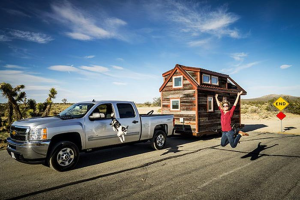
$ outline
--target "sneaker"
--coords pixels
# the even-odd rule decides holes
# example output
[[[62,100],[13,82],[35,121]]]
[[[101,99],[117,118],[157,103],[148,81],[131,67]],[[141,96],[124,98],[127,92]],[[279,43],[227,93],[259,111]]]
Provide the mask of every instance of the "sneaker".
[[[239,134],[243,136],[249,136],[249,134],[242,131],[239,131]]]

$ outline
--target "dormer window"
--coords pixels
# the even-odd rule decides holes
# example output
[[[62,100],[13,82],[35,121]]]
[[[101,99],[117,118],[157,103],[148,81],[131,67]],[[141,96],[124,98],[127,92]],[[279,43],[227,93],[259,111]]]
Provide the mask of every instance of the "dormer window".
[[[202,76],[202,83],[210,84],[211,83],[210,80],[210,75],[204,74]]]
[[[183,80],[182,82],[183,77],[181,76],[176,76],[174,77],[173,78],[173,88],[181,88],[183,85]]]
[[[214,76],[211,76],[211,84],[215,85],[219,85],[218,77]]]

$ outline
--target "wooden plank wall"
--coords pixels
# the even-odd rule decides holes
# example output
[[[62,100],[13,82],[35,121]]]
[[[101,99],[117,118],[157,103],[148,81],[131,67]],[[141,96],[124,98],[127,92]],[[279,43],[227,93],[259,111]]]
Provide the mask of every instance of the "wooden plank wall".
[[[170,80],[162,91],[161,97],[162,99],[162,114],[173,114],[175,119],[175,124],[182,125],[182,123],[180,123],[179,118],[184,118],[184,124],[189,126],[190,128],[186,130],[192,130],[192,132],[196,132],[196,105],[195,90],[189,81],[183,76],[183,87],[181,88],[173,88],[173,78],[170,79]],[[172,99],[180,99],[180,111],[171,111],[170,108],[170,100]],[[175,72],[174,76],[180,76],[182,75],[179,71]]]
[[[207,132],[212,132],[217,129],[221,129],[221,116],[220,111],[215,100],[215,92],[207,91],[203,91],[199,90],[198,93],[198,116],[199,114],[198,122],[199,126],[198,131],[199,129],[199,134],[201,135]],[[232,107],[236,98],[237,94],[219,93],[219,98],[218,96],[219,101],[222,101],[223,97],[227,97],[227,99],[230,103]],[[237,124],[241,123],[240,122],[240,101],[239,101],[235,109],[234,114],[232,118],[232,124],[236,123]],[[207,112],[207,96],[213,96],[214,100],[213,99],[214,105],[214,112]]]
[[[198,82],[198,72],[192,71],[186,71],[187,73],[191,75],[192,79],[193,77],[195,81]]]

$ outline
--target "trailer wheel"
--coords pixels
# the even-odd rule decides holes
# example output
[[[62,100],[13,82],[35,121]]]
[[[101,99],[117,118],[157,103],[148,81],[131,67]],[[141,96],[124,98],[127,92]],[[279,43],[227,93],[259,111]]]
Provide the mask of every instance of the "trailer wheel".
[[[153,136],[153,137],[150,142],[151,142],[151,146],[154,150],[158,150],[163,149],[166,143],[166,138],[167,140],[166,134],[165,132],[161,130],[156,130]]]
[[[53,152],[50,156],[49,160],[49,164],[51,168],[57,171],[66,171],[72,169],[77,163],[79,159],[79,150],[77,146],[72,142],[67,141],[63,141],[58,143],[53,147]]]

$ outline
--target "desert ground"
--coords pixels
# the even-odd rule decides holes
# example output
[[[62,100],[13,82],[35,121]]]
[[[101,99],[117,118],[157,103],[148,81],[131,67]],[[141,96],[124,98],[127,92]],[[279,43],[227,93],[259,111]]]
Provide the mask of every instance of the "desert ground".
[[[262,133],[262,132],[266,133],[267,132],[289,134],[296,134],[300,135],[300,115],[297,115],[289,113],[285,113],[286,117],[282,120],[282,126],[283,132],[281,132],[281,120],[279,120],[276,116],[276,114],[272,117],[266,119],[262,119],[256,114],[242,114],[242,123],[245,124],[245,128],[242,130],[247,131],[253,131]]]

